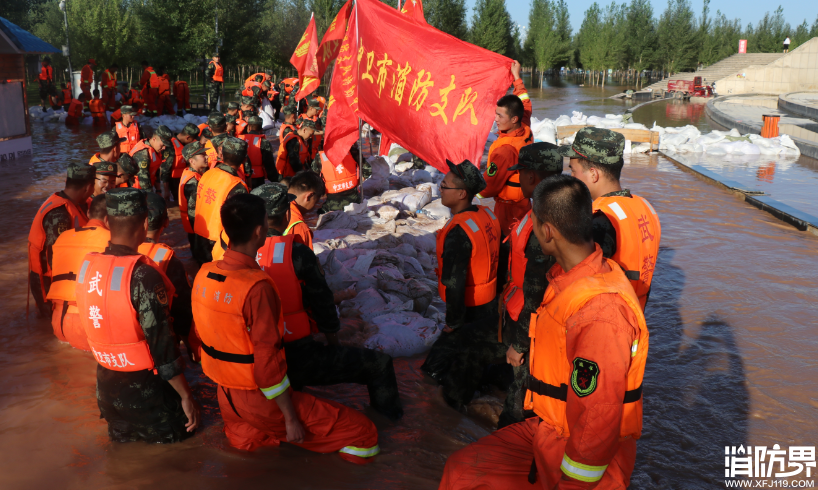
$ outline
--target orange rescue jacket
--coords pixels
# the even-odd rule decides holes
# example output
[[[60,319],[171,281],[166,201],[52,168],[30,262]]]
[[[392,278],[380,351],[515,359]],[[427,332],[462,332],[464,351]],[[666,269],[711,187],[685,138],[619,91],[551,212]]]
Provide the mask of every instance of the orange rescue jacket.
[[[438,279],[438,290],[442,300],[446,302],[446,288],[441,281],[442,255],[446,236],[456,225],[460,225],[471,241],[472,249],[465,295],[466,306],[477,306],[485,304],[493,300],[496,295],[496,281],[500,241],[500,227],[499,222],[491,210],[484,206],[478,206],[478,211],[467,211],[456,214],[451,218],[444,228],[437,232],[436,248],[438,265],[436,272]]]
[[[252,170],[252,177],[257,178],[266,177],[266,172],[262,163],[262,156],[260,147],[262,140],[266,139],[264,134],[243,134],[237,137],[245,141],[248,143],[247,156],[251,164]]]
[[[519,154],[519,150],[523,147],[534,142],[530,128],[524,125],[524,134],[521,136],[502,136],[493,142],[489,149],[488,162],[492,162],[492,154],[499,148],[506,145],[511,146],[516,154]],[[515,171],[513,175],[509,178],[501,192],[498,194],[497,199],[501,201],[514,202],[518,202],[525,199],[522,193],[519,180],[519,172]]]
[[[343,192],[356,188],[359,182],[358,177],[357,163],[348,152],[345,156],[340,164],[334,165],[327,157],[325,153],[322,151],[318,153],[320,157],[322,166],[321,174],[326,184],[327,194],[335,194]]]
[[[183,156],[184,145],[180,142],[175,135],[171,140],[175,153],[175,157],[171,173],[171,177],[175,179],[181,177],[184,171],[188,166],[188,165]]]
[[[217,82],[223,82],[223,67],[221,63],[217,63],[211,60],[209,64],[211,64],[215,65],[215,69],[213,77],[213,80]]]
[[[185,185],[193,178],[199,179],[202,176],[186,167],[183,172],[180,178],[179,191],[179,210],[184,230],[188,233],[195,233],[189,221],[188,212],[188,202],[185,197],[184,190]]]
[[[162,271],[166,273],[169,264],[174,254],[174,250],[166,244],[145,242],[139,245],[138,250],[139,253],[151,259]]]
[[[117,134],[120,138],[125,138],[125,141],[119,142],[120,153],[129,153],[131,149],[138,143],[140,139],[138,123],[134,120],[129,126],[125,126],[122,122],[116,122],[115,127]]]
[[[288,142],[297,137],[299,144],[299,159],[304,166],[307,168],[311,160],[310,155],[310,149],[301,137],[296,132],[292,132],[285,137],[279,148],[276,163],[276,167],[280,175],[284,178],[293,176],[295,173],[290,164],[288,158],[288,152],[286,148]]]
[[[61,234],[53,246],[52,273],[52,283],[48,293],[47,300],[61,300],[76,305],[76,281],[83,261],[88,254],[94,252],[100,253],[104,251],[110,240],[110,232],[99,220],[91,220],[86,226],[69,230]]]
[[[533,230],[533,221],[531,218],[531,210],[525,216],[521,222],[512,228],[511,237],[511,250],[509,256],[509,262],[508,269],[510,273],[509,281],[503,294],[503,298],[506,310],[514,321],[518,321],[521,312],[524,305],[523,285],[527,261],[525,254],[525,250]]]
[[[256,260],[262,270],[266,271],[275,283],[281,299],[285,324],[283,341],[286,343],[306,337],[318,329],[312,329],[309,315],[304,309],[301,286],[301,282],[297,278],[292,261],[292,250],[294,239],[294,235],[268,237],[263,247],[259,249]]]
[[[247,186],[240,177],[236,177],[225,171],[218,168],[214,168],[206,172],[199,180],[195,215],[194,232],[198,235],[213,241],[219,240],[219,233],[223,230],[220,215],[220,210],[229,193],[237,184],[241,184],[250,192]]]
[[[146,143],[146,140],[141,140],[134,145],[128,153],[132,157],[138,152],[142,150],[147,150],[150,159],[149,168],[150,180],[152,185],[156,186],[157,175],[163,161],[162,155],[156,152],[150,145]]]

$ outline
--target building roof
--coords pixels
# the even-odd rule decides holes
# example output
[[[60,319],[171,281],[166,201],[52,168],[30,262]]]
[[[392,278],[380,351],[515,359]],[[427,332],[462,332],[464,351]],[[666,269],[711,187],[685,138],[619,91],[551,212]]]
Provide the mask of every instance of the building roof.
[[[5,37],[7,41],[11,42],[20,54],[34,54],[61,53],[58,49],[4,18],[0,16],[0,37]]]

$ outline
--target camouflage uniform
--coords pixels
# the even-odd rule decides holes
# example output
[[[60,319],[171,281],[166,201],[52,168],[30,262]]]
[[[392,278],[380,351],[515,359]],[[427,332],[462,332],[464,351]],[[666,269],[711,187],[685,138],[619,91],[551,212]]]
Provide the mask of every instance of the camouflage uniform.
[[[309,151],[310,146],[308,141],[303,142],[307,145],[308,151],[307,160],[302,162],[300,156],[300,143],[301,137],[299,136],[290,140],[286,144],[286,148],[288,156],[288,162],[294,173],[297,173],[305,168],[313,168],[313,159]],[[305,127],[315,129],[316,125],[314,121],[310,120],[303,120],[300,127]]]
[[[53,253],[53,246],[59,236],[64,232],[74,227],[73,219],[64,205],[45,212],[42,223],[45,234],[45,242],[40,257],[41,270],[48,271],[48,264],[52,263]],[[29,279],[30,290],[39,311],[45,317],[51,317],[51,303],[42,296],[41,277],[34,272],[29,272]],[[75,179],[89,182],[93,182],[96,176],[95,167],[91,165],[80,165],[70,164],[67,170],[67,178]],[[44,276],[43,279],[46,293],[50,288],[51,279]],[[63,190],[56,194],[65,199],[71,200]],[[77,206],[85,212],[87,207],[85,201]]]
[[[182,190],[182,194],[179,198],[186,200],[188,205],[187,212],[187,216],[180,216],[180,219],[188,219],[191,229],[193,229],[195,220],[195,214],[198,184],[200,176],[195,176],[188,180]],[[183,148],[183,156],[185,161],[189,162],[190,158],[199,154],[206,154],[206,148],[198,142],[194,142],[187,145]],[[189,242],[191,251],[197,249],[194,244],[198,237],[195,233],[188,233]]]
[[[401,418],[403,412],[399,397],[392,356],[370,349],[320,343],[308,337],[284,344],[288,376],[293,389],[300,391],[304,386],[323,386],[345,383],[367,384],[371,406],[391,419]],[[292,248],[292,261],[295,274],[301,285],[303,306],[322,333],[329,334],[337,333],[340,328],[340,322],[337,315],[332,291],[327,283],[318,259],[310,248],[294,241]],[[290,197],[285,186],[275,183],[263,185],[250,192],[265,199],[268,217],[280,216],[290,209]],[[281,236],[281,232],[269,227],[268,236]]]
[[[282,112],[286,118],[287,115],[293,114],[297,114],[297,109],[291,105],[284,108]],[[287,135],[293,131],[290,126],[282,128],[282,132],[280,136],[280,141],[282,141]],[[292,124],[295,126],[295,123]]]
[[[215,112],[222,90],[222,82],[218,82],[213,80],[216,68],[215,62],[209,62],[205,72],[205,76],[208,82],[208,92],[210,104],[210,110]]]
[[[167,381],[183,373],[184,363],[181,357],[168,305],[166,289],[160,272],[148,265],[139,263],[135,266],[130,283],[131,302],[135,309],[155,366],[156,374],[151,370],[120,372],[97,366],[97,400],[102,417],[107,420],[109,437],[115,442],[129,442],[142,440],[152,443],[168,443],[180,441],[194,434],[185,430],[187,419],[182,408],[180,396]],[[148,213],[144,190],[122,188],[113,190],[106,195],[108,216],[128,216]],[[108,255],[121,256],[138,255],[137,251],[126,246],[111,244],[103,253]]]
[[[138,168],[137,177],[141,190],[153,190],[153,184],[151,183],[150,166],[151,161],[148,148],[138,151],[132,155],[133,160]],[[157,134],[165,147],[165,152],[161,155],[164,159],[168,148],[173,146],[171,142],[172,132],[165,126],[158,126],[155,131],[155,136]],[[160,166],[160,176],[157,176],[157,184],[160,182],[161,170]]]
[[[201,264],[212,261],[212,252],[215,242],[201,236],[197,236],[195,243],[195,248],[193,248],[193,243],[191,252],[194,258]],[[220,145],[226,148],[230,147],[233,152],[244,153],[242,159],[246,158],[247,143],[235,137],[226,136]],[[241,183],[237,183],[228,193],[227,198],[237,194],[247,193],[247,191]],[[223,163],[219,163],[214,167],[224,171],[238,178],[238,172],[228,165]],[[195,192],[192,197],[195,199]],[[195,200],[194,202],[194,212],[195,210]]]
[[[560,147],[560,152],[564,157],[585,159],[603,165],[613,165],[621,162],[624,154],[625,139],[623,135],[610,130],[598,128],[584,128],[577,133],[573,144]],[[615,254],[617,240],[615,228],[604,213],[599,211],[594,214],[593,221],[593,237],[595,242],[599,244],[603,251],[603,257],[610,258]],[[629,189],[624,189],[606,194],[601,197],[620,196],[631,198],[632,196]]]
[[[444,241],[441,264],[437,264],[441,271],[441,282],[446,288],[446,324],[453,332],[443,332],[433,346],[421,368],[443,386],[443,397],[452,407],[459,408],[469,403],[475,391],[479,386],[487,365],[502,360],[506,349],[497,339],[498,312],[496,299],[484,305],[469,307],[465,304],[466,287],[472,249],[471,242],[463,229],[459,225],[449,231]],[[460,164],[455,172],[461,175],[469,192],[475,195],[487,186],[476,166],[467,161]],[[477,207],[472,205],[464,211],[478,211]]]
[[[260,143],[261,158],[262,160],[261,165],[265,172],[267,180],[273,182],[277,182],[280,180],[278,172],[275,165],[275,153],[270,142],[264,137]],[[250,185],[251,189],[261,186],[265,181],[265,177],[252,175],[252,164],[248,153],[248,158],[246,163],[245,170],[246,175],[251,175]],[[263,122],[259,116],[253,115],[248,120],[248,125],[258,125],[259,129],[262,126]],[[252,131],[248,130],[245,134],[257,134],[262,135],[266,134],[262,130]],[[251,167],[248,173],[247,165]]]
[[[530,348],[529,325],[531,314],[536,312],[542,302],[548,283],[545,275],[555,262],[554,256],[544,254],[533,231],[529,236],[524,253],[527,260],[522,289],[524,304],[517,321],[513,320],[506,311],[504,315],[502,337],[506,348],[513,347],[516,352],[526,355]],[[535,143],[524,147],[520,150],[517,164],[508,169],[517,171],[524,169],[557,174],[563,171],[563,159],[555,146],[548,143]],[[523,407],[529,370],[529,365],[525,362],[520,366],[512,367],[514,378],[508,388],[503,410],[499,418],[498,429],[522,421],[527,418]]]
[[[168,183],[174,199],[178,204],[178,196],[179,178],[172,178],[173,167],[176,160],[176,152],[174,144],[166,145],[166,147],[163,153],[163,161],[160,168],[160,176],[159,180],[164,183]],[[199,128],[191,123],[187,123],[180,132],[180,134],[186,134],[198,140],[199,134]],[[157,130],[157,134],[162,127],[169,130],[166,134],[163,130],[161,135],[164,138],[172,139],[175,135],[165,126],[161,126]]]
[[[128,187],[133,187],[135,183],[134,179],[138,171],[136,166],[132,158],[126,153],[122,153],[116,162],[118,166],[118,172],[127,175],[127,181]]]

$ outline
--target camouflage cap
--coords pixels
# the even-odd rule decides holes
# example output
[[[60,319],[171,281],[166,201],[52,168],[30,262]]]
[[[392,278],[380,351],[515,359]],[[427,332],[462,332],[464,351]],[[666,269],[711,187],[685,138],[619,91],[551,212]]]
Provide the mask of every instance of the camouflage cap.
[[[302,122],[300,126],[302,128],[310,128],[314,130],[316,129],[316,122],[310,119],[305,118]]]
[[[136,166],[133,161],[132,157],[126,153],[122,153],[116,162],[123,172],[130,175],[136,175],[138,171]]]
[[[67,169],[67,178],[75,180],[86,181],[93,181],[96,174],[96,170],[95,166],[91,165],[83,164],[79,165],[75,164],[70,164]]]
[[[241,104],[244,105],[255,105],[257,100],[255,96],[242,96],[241,99]]]
[[[297,109],[295,106],[289,105],[285,107],[280,111],[285,115],[288,115],[297,114]]]
[[[262,87],[266,89],[269,89],[271,87],[271,83],[269,81],[265,81],[262,83]]]
[[[307,97],[307,99],[309,107],[317,108],[321,108],[320,101],[315,97]]]
[[[191,157],[200,154],[206,154],[206,148],[197,141],[188,144],[183,148],[182,153],[183,157],[185,161],[189,161]]]
[[[148,226],[150,231],[158,230],[165,222],[168,217],[166,204],[164,198],[152,192],[147,192],[146,196],[148,212]]]
[[[222,146],[222,151],[225,152],[236,155],[239,155],[243,159],[246,155],[248,146],[247,142],[239,138],[229,136],[223,141]]]
[[[267,183],[253,189],[251,194],[261,197],[265,202],[265,206],[268,217],[278,216],[287,212],[290,208],[290,202],[294,200],[296,196],[289,194],[286,186],[278,183]]]
[[[239,103],[234,101],[232,101],[227,104],[227,108],[228,110],[232,110],[239,109],[240,107]]]
[[[625,137],[621,134],[607,129],[587,127],[578,131],[575,137],[573,144],[569,146],[562,146],[559,148],[561,155],[571,158],[579,158],[602,164],[617,164],[621,162],[623,157],[625,142]]]
[[[544,142],[538,142],[522,147],[520,150],[517,164],[508,169],[513,170],[525,169],[538,171],[555,172],[563,170],[563,157],[559,151],[559,147],[550,143]]]
[[[200,132],[199,127],[191,123],[189,123],[184,126],[180,132],[180,134],[184,134],[194,138],[198,138]]]
[[[116,168],[115,164],[110,162],[104,161],[99,161],[94,163],[94,166],[96,170],[96,175],[116,176]]]
[[[235,124],[237,122],[238,118],[236,115],[226,115],[226,121],[228,124],[233,123]]]
[[[154,134],[157,135],[165,146],[169,147],[172,145],[171,140],[174,136],[171,130],[167,126],[161,125],[155,129]]]
[[[106,203],[107,211],[109,216],[131,216],[143,214],[148,212],[146,193],[142,190],[134,188],[116,188],[109,191],[106,195]]]
[[[200,136],[202,136],[208,139],[212,139],[214,136],[210,128],[206,127],[204,128],[203,128]]]
[[[226,124],[226,120],[224,114],[215,112],[208,115],[208,125],[212,128],[221,127]]]
[[[121,114],[125,115],[126,114],[134,115],[138,113],[137,112],[132,106],[128,105],[122,105],[120,109]],[[126,87],[127,89],[127,85],[126,83]]]
[[[126,141],[126,138],[119,136],[114,129],[104,132],[97,136],[96,140],[100,149],[104,149],[111,148],[122,142]]]
[[[255,115],[248,117],[247,124],[250,125],[254,125],[261,126],[263,125],[263,121],[261,117],[256,115]]]
[[[476,195],[478,194],[487,187],[487,185],[481,173],[477,167],[468,160],[465,160],[457,165],[447,159],[446,163],[450,170],[463,181],[467,191],[471,194]]]

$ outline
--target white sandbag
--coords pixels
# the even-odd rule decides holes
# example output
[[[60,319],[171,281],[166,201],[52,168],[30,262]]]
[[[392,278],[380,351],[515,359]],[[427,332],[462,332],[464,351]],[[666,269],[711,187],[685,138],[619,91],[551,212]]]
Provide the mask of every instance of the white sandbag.
[[[418,256],[418,251],[414,247],[407,243],[402,243],[392,251],[395,253],[408,257],[417,258]]]
[[[412,174],[412,180],[413,184],[418,185],[424,183],[429,183],[434,181],[430,173],[425,170],[415,170]]]
[[[572,125],[572,121],[570,117],[566,115],[561,115],[553,122],[556,127]]]
[[[541,123],[535,132],[532,128],[532,132],[534,135],[535,141],[556,144],[556,127],[552,121],[546,119]]]
[[[637,144],[631,146],[631,153],[647,153],[651,152],[651,144],[647,142]]]
[[[351,235],[361,236],[363,234],[352,229],[325,229],[323,230],[315,230],[313,234],[313,242],[321,242],[326,241],[332,239],[340,239],[345,238]]]
[[[586,121],[588,125],[595,126],[599,125],[601,121],[601,118],[597,116],[589,116]],[[572,120],[573,122],[573,117]]]
[[[362,203],[351,203],[344,207],[344,212],[348,214],[354,215],[359,214],[365,212],[368,208],[367,203],[366,202]]]
[[[783,154],[789,155],[796,156],[801,154],[800,149],[796,146],[794,142],[789,135],[783,134],[778,137],[778,143],[787,150]]]
[[[380,217],[384,219],[393,220],[397,217],[400,211],[394,207],[390,205],[385,205],[378,208],[377,212]]]
[[[387,178],[394,168],[394,164],[388,160],[382,157],[378,156],[373,156],[366,159],[370,165],[372,169],[372,178]]]
[[[701,145],[694,143],[686,143],[681,145],[680,144],[676,151],[683,152],[687,152],[700,153],[704,150]]]
[[[398,314],[378,316],[372,319],[370,322],[378,326],[378,332],[367,340],[364,346],[373,349],[378,350],[393,356],[412,356],[423,352],[429,348],[439,336],[441,331],[436,322],[413,312],[403,312]]]
[[[583,115],[581,112],[574,111],[572,112],[572,116],[570,119],[572,125],[576,125],[591,124],[587,122],[588,118],[588,117]]]
[[[401,162],[394,165],[394,171],[398,173],[402,173],[407,171],[413,167],[413,162]]]
[[[320,215],[316,226],[316,230],[333,229],[354,229],[357,227],[357,223],[353,216],[342,211],[333,211]]]
[[[382,193],[389,188],[389,180],[386,178],[378,177],[374,177],[365,180],[362,186],[363,190],[364,197],[368,198]]]
[[[648,130],[648,128],[644,125],[640,123],[629,123],[624,125],[625,130],[626,129],[631,129]]]
[[[448,220],[451,216],[451,210],[442,204],[441,199],[437,199],[424,206],[423,209],[424,213],[433,218],[438,219],[444,219]]]

